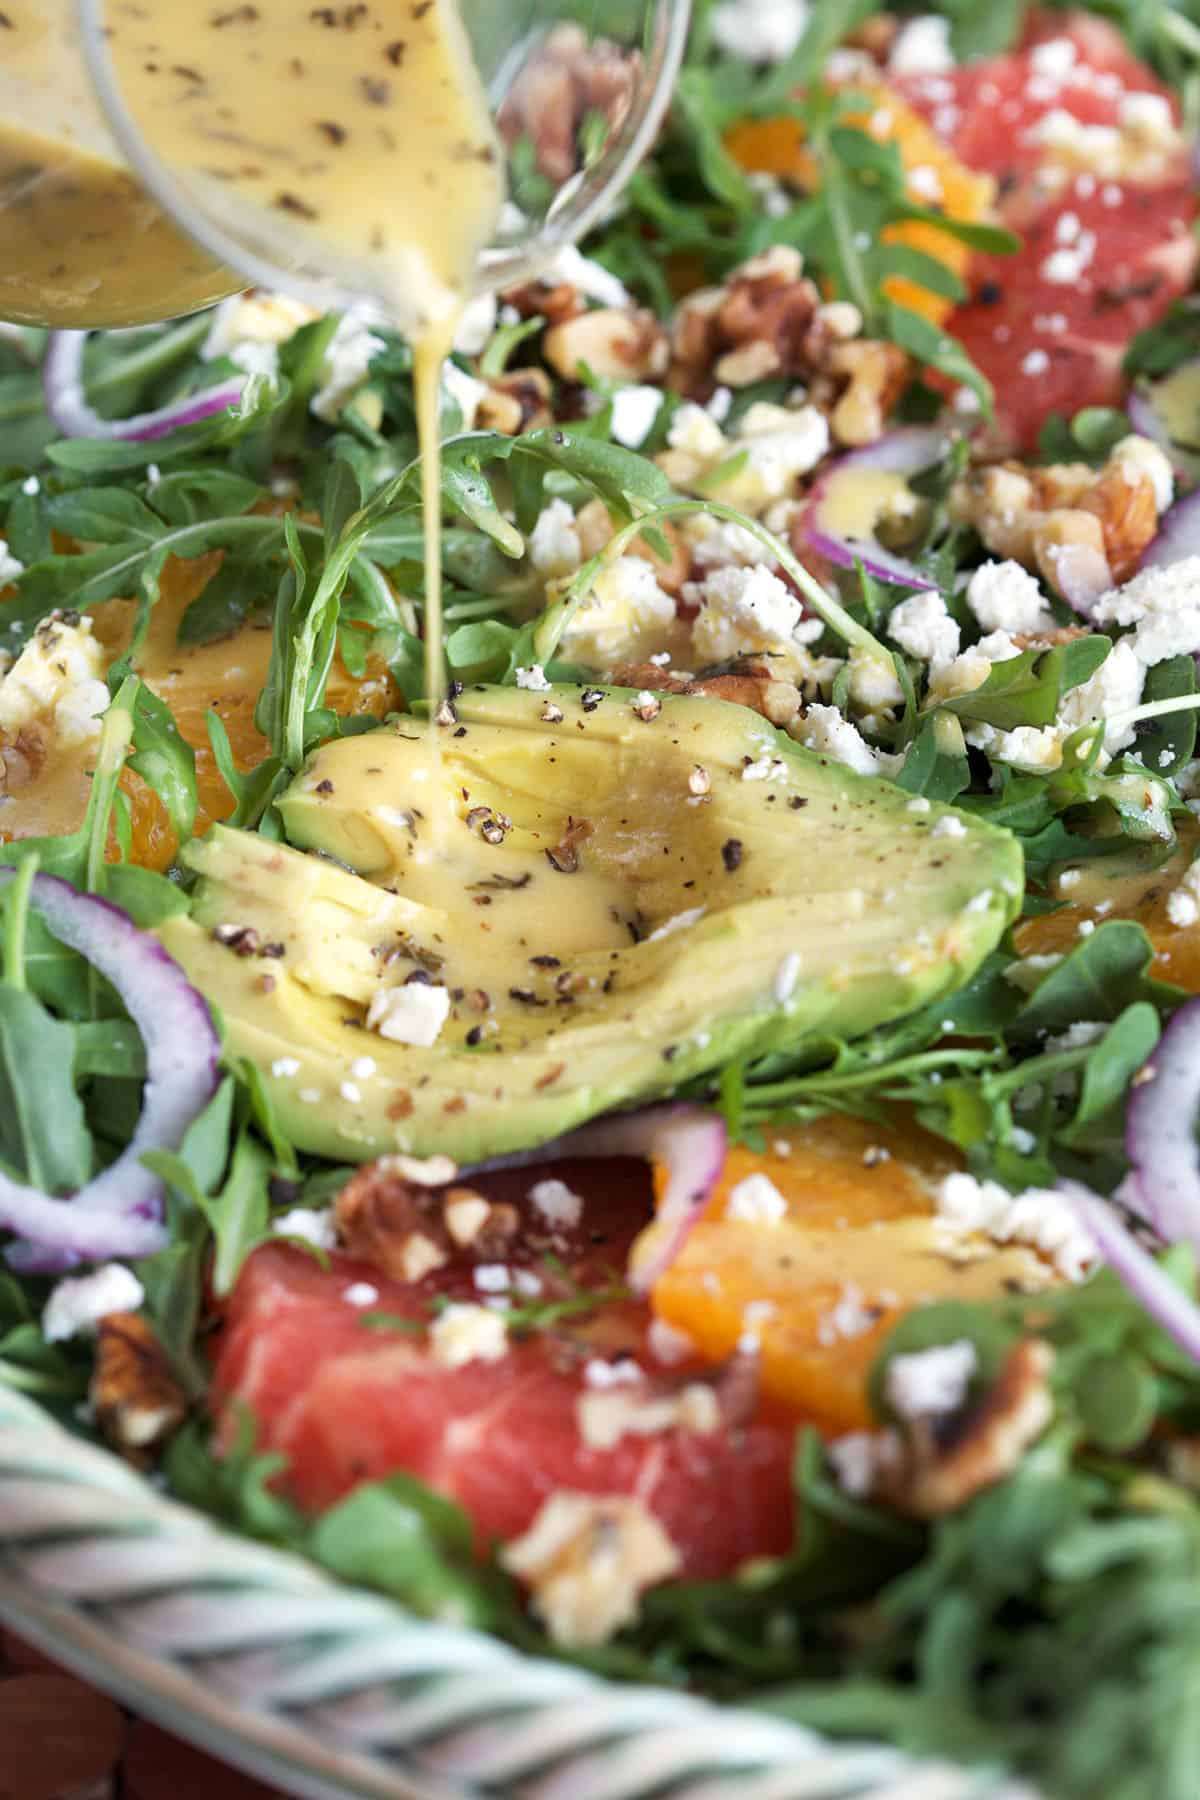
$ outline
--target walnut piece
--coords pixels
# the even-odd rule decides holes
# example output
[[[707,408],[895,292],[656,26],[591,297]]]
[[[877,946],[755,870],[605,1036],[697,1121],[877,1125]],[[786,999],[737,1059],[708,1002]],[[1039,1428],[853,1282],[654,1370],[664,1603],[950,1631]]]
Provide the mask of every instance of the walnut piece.
[[[1053,1349],[1042,1339],[1026,1339],[1017,1344],[1006,1358],[994,1382],[975,1405],[948,1422],[919,1419],[909,1427],[903,1452],[880,1467],[876,1492],[900,1510],[927,1520],[951,1513],[1014,1471],[1027,1448],[1041,1435],[1053,1417],[1054,1408],[1048,1380],[1054,1357]]]
[[[972,526],[990,552],[1038,571],[1049,584],[1069,598],[1095,596],[1129,579],[1158,529],[1160,516],[1171,498],[1172,476],[1169,462],[1157,446],[1142,438],[1129,436],[1117,443],[1098,472],[1082,462],[1035,467],[1012,461],[978,467],[957,481],[949,497],[950,518]]]
[[[137,1313],[112,1313],[98,1323],[95,1362],[88,1396],[107,1441],[131,1460],[141,1464],[181,1425],[188,1412],[188,1398],[171,1370],[169,1360],[151,1325]]]
[[[392,1279],[412,1284],[456,1261],[459,1265],[502,1258],[511,1248],[520,1222],[514,1207],[491,1203],[461,1186],[436,1187],[419,1184],[394,1166],[399,1159],[385,1158],[362,1166],[337,1197],[335,1213],[340,1244],[348,1254],[373,1266]],[[468,1212],[465,1202],[482,1202],[486,1216]]]
[[[546,332],[543,347],[547,362],[563,377],[577,380],[585,369],[603,380],[640,381],[664,375],[669,357],[666,338],[653,314],[643,309],[596,308],[555,325]]]
[[[582,165],[580,130],[586,119],[601,117],[611,133],[618,129],[626,116],[641,72],[641,55],[601,37],[592,43],[579,25],[565,24],[556,27],[513,83],[497,118],[502,139],[510,146],[526,136],[532,140],[538,170],[557,186],[567,181]]]
[[[641,1592],[678,1571],[680,1555],[661,1524],[638,1499],[615,1495],[595,1495],[559,1490],[550,1495],[525,1533],[507,1545],[500,1557],[506,1567],[530,1586],[532,1604],[556,1643],[569,1646],[599,1645],[636,1618]]]

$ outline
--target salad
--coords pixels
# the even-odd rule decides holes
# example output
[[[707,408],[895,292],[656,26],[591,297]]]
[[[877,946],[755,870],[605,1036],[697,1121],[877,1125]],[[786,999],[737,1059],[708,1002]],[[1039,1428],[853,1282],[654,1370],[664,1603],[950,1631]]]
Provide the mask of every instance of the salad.
[[[1184,1800],[1194,1792],[1200,1647],[1200,756],[1200,343],[1194,179],[1200,28],[1188,5],[883,12],[854,0],[701,2],[668,123],[616,212],[532,283],[472,307],[442,381],[446,700],[424,692],[422,522],[410,348],[388,332],[259,291],[169,325],[92,334],[2,331],[0,702],[0,1376],[228,1524],[404,1602],[623,1679],[687,1686],[842,1734],[1009,1768],[1049,1794]],[[504,126],[530,203],[581,166],[613,71],[565,25],[515,93]]]

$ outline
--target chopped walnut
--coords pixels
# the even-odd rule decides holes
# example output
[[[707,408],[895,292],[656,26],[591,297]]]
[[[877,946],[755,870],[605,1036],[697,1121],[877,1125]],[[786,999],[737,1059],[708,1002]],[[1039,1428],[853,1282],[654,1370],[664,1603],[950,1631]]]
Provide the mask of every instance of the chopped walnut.
[[[491,430],[509,436],[548,425],[552,422],[550,379],[543,369],[531,367],[511,371],[492,380],[478,406],[475,422],[477,428]]]
[[[536,279],[505,291],[502,296],[503,302],[519,313],[522,319],[542,317],[552,326],[585,312],[586,302],[574,285],[566,281],[546,281]]]
[[[802,274],[803,263],[799,252],[788,246],[776,246],[735,269],[721,288],[701,289],[682,300],[672,330],[671,385],[688,394],[702,394],[716,382],[743,386],[768,374],[797,377],[811,373],[822,333],[816,322],[822,301],[817,287]]]
[[[520,1222],[515,1209],[507,1205],[485,1203],[485,1217],[469,1216],[467,1203],[482,1198],[457,1186],[445,1190],[416,1183],[391,1166],[392,1159],[385,1158],[361,1167],[337,1198],[335,1212],[340,1245],[350,1255],[370,1263],[391,1278],[411,1284],[450,1264],[499,1258],[511,1249]]]
[[[666,542],[670,551],[669,560],[665,560],[645,537],[638,537],[626,546],[624,554],[641,557],[652,564],[657,584],[665,592],[677,597],[690,572],[691,556],[676,527],[669,521],[656,521],[655,530]],[[575,528],[578,533],[582,557],[586,560],[599,553],[615,533],[617,526],[602,500],[594,499],[584,506],[575,519]]]
[[[907,1430],[904,1453],[878,1470],[876,1492],[899,1509],[921,1518],[936,1518],[956,1511],[979,1493],[1009,1475],[1051,1421],[1054,1409],[1048,1381],[1054,1352],[1043,1339],[1025,1339],[1010,1352],[992,1385],[970,1409],[946,1421],[918,1418]]]
[[[975,468],[956,483],[948,500],[952,519],[973,526],[990,552],[1037,570],[1059,592],[1104,591],[1129,579],[1158,529],[1159,519],[1171,499],[1172,477],[1169,463],[1158,447],[1139,437],[1121,439],[1098,472],[1081,463],[1033,467],[1012,461]]]
[[[830,427],[837,442],[845,446],[860,446],[873,443],[883,434],[887,418],[907,386],[911,370],[910,358],[896,345],[882,340],[834,341],[824,359],[825,372],[836,382],[844,381],[844,390],[829,410]],[[814,398],[820,405],[820,395],[814,390]]]
[[[88,1396],[103,1434],[120,1452],[141,1465],[180,1426],[188,1413],[188,1400],[151,1325],[137,1313],[112,1313],[101,1319],[97,1327],[96,1358]]]
[[[563,24],[554,29],[513,83],[497,118],[503,140],[510,146],[526,136],[533,142],[538,170],[556,185],[566,182],[581,166],[580,128],[588,117],[599,115],[614,132],[626,117],[641,70],[641,55],[601,37],[592,43],[579,25]]]
[[[641,1592],[675,1573],[680,1565],[679,1553],[661,1524],[638,1499],[617,1495],[594,1495],[558,1490],[550,1495],[525,1533],[507,1545],[500,1557],[506,1567],[530,1586],[532,1605],[556,1643],[571,1646],[599,1645],[636,1618]]]
[[[676,676],[669,669],[647,662],[624,665],[613,672],[615,685],[675,694],[702,695],[742,705],[766,718],[775,725],[784,729],[799,715],[803,701],[802,690],[791,680],[782,678],[771,669],[769,657],[747,657],[726,671],[690,678]]]
[[[641,381],[665,374],[669,354],[666,337],[653,314],[643,309],[605,308],[584,312],[547,330],[544,340],[544,353],[552,368],[565,378],[577,378],[585,368],[600,379]]]

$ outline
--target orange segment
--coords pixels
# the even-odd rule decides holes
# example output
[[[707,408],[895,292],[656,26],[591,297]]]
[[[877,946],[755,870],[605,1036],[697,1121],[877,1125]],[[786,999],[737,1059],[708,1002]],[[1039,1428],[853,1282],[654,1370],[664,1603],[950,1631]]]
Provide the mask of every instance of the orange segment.
[[[1067,888],[1058,887],[1055,897],[1068,900],[1058,911],[1022,923],[1014,932],[1015,945],[1022,956],[1066,953],[1080,944],[1080,926],[1109,919],[1129,919],[1144,925],[1156,953],[1151,972],[1159,978],[1200,994],[1200,925],[1178,926],[1168,917],[1168,900],[1191,862],[1199,835],[1193,826],[1180,829],[1180,847],[1168,862],[1150,873],[1112,877],[1105,874],[1103,859],[1084,867],[1079,880]]]
[[[231,813],[233,802],[212,757],[204,717],[211,706],[224,720],[237,768],[246,772],[265,758],[269,746],[254,724],[254,708],[266,675],[271,649],[270,625],[245,624],[231,636],[200,646],[180,646],[176,640],[183,614],[219,566],[220,552],[186,562],[171,560],[166,565],[148,636],[138,661],[139,672],[170,707],[183,738],[197,751],[198,831]],[[67,755],[54,755],[53,746],[45,765],[28,785],[14,792],[4,810],[0,837],[5,841],[28,836],[71,832],[81,823],[90,786],[91,745]],[[176,847],[160,800],[138,776],[127,770],[121,781],[132,813],[132,860],[152,869],[165,869]],[[370,667],[361,683],[352,679],[339,658],[335,662],[328,688],[328,703],[342,713],[382,715],[398,705],[398,696],[384,665]],[[114,658],[127,647],[134,614],[128,601],[114,599],[92,609],[96,635]]]
[[[998,1295],[1009,1281],[1043,1287],[1049,1273],[1031,1252],[1017,1248],[981,1252],[977,1259],[952,1263],[942,1251],[932,1219],[931,1185],[958,1165],[951,1151],[926,1134],[902,1123],[882,1130],[864,1121],[834,1115],[806,1126],[785,1128],[781,1140],[763,1155],[738,1146],[730,1150],[718,1189],[676,1259],[652,1290],[654,1313],[692,1339],[704,1356],[718,1362],[731,1356],[746,1333],[758,1340],[763,1391],[832,1432],[870,1425],[865,1378],[887,1330],[912,1306],[947,1297],[976,1298]],[[776,1222],[751,1222],[729,1215],[730,1195],[747,1176],[765,1174],[785,1203],[786,1213]]]
[[[949,218],[976,223],[989,216],[996,191],[992,177],[966,168],[920,115],[887,87],[867,90],[875,103],[869,114],[851,114],[848,119],[879,141],[897,143],[910,183],[910,195],[924,207],[934,202]],[[812,188],[820,177],[813,158],[805,146],[802,125],[792,117],[740,122],[725,138],[727,149],[745,170],[768,172],[801,188]],[[884,241],[910,246],[938,260],[961,278],[965,275],[971,252],[944,230],[918,221],[888,228]],[[953,303],[907,279],[893,276],[885,284],[886,294],[938,324],[953,310]]]

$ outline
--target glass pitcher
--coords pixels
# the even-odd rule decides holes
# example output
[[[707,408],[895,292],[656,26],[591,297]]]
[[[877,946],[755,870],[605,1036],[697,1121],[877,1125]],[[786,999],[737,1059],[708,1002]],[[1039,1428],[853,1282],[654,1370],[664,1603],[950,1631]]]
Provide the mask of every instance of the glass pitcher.
[[[197,310],[248,284],[280,285],[320,304],[339,307],[355,297],[338,287],[335,271],[287,262],[233,232],[227,219],[203,216],[139,139],[103,57],[103,0],[8,0],[0,17],[0,317],[26,324],[88,328],[138,325]],[[611,200],[651,140],[668,100],[686,34],[689,0],[511,0],[463,0],[462,12],[509,158],[509,195],[499,238],[481,257],[477,280],[480,291],[521,281],[582,232]],[[564,99],[563,67],[571,67],[569,100]],[[190,0],[217,8],[223,0]]]

